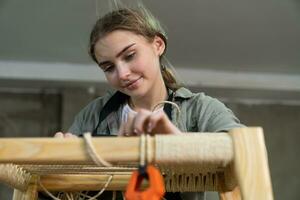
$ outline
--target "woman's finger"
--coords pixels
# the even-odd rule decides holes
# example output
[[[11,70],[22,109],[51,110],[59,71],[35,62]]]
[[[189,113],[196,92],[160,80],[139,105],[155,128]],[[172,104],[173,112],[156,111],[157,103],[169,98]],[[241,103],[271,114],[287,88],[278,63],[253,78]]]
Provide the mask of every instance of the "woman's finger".
[[[134,114],[130,112],[129,112],[127,117],[127,121],[124,126],[124,135],[127,136],[135,135],[133,132],[133,128]]]
[[[153,131],[153,130],[157,131],[155,133],[164,133],[168,132],[166,122],[168,119],[164,112],[162,111],[155,111],[157,112],[153,112],[151,116],[149,118],[149,122],[147,128],[147,132],[150,133],[154,133]]]
[[[61,132],[56,132],[58,133],[55,133],[54,137],[57,138],[77,138],[78,136],[73,134],[69,132],[65,133]]]
[[[71,133],[68,132],[64,134],[64,137],[67,138],[77,138],[77,136]]]
[[[122,122],[119,129],[118,134],[120,136],[125,136],[125,124],[126,123]]]
[[[58,132],[56,133],[55,133],[54,137],[57,138],[64,138],[64,134],[62,132]]]
[[[140,135],[147,132],[148,119],[151,115],[153,113],[147,110],[140,110],[135,116],[133,123],[133,131],[136,135]]]
[[[149,118],[149,121],[147,129],[148,132],[154,134],[158,133],[169,134],[180,134],[181,132],[169,119],[165,113],[161,110],[161,111],[154,112]]]

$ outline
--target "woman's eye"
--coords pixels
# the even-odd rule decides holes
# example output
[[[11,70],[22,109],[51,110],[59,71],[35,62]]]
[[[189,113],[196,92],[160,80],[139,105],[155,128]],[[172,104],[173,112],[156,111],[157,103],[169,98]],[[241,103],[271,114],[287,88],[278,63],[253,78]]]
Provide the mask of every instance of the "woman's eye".
[[[133,59],[135,55],[135,53],[131,53],[127,55],[126,54],[125,59],[127,61],[129,61]]]
[[[105,72],[112,72],[114,68],[114,66],[112,65],[110,65],[106,67],[102,70]]]

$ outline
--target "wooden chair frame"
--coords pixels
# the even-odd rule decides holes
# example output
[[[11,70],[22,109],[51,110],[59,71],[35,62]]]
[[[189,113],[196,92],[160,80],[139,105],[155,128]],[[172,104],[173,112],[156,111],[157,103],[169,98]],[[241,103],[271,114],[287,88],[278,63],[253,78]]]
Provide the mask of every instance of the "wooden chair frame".
[[[266,148],[262,129],[258,127],[244,128],[233,129],[228,133],[232,140],[232,147],[234,151],[233,159],[231,164],[227,166],[225,171],[224,182],[219,189],[219,195],[221,200],[237,200],[241,199],[246,200],[273,200],[273,195]],[[47,164],[56,163],[63,160],[66,164],[93,164],[85,150],[83,139],[79,138],[64,140],[53,138],[4,138],[0,140],[0,163],[26,164],[30,163]],[[70,190],[79,188],[82,190],[89,188],[96,188],[107,180],[108,175],[69,175],[54,174],[50,175],[33,176],[27,190],[23,191],[15,189],[13,197],[14,200],[32,200],[37,199],[38,193],[41,189],[38,182],[42,182],[45,187],[51,191],[56,190]],[[139,160],[139,137],[107,137],[101,138],[97,137],[92,139],[97,152],[104,159],[111,163],[128,162],[133,162],[137,163]],[[110,190],[124,190],[131,173],[120,173],[115,176],[110,186]],[[226,174],[233,175],[236,181],[236,186],[226,182]],[[155,141],[149,143],[155,148]]]

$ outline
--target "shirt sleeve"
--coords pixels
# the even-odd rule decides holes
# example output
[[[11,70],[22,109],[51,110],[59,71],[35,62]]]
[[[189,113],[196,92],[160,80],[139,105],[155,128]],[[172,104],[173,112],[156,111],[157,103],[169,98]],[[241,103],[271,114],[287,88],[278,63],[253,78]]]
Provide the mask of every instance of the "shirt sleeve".
[[[199,118],[198,123],[205,131],[206,132],[226,132],[234,128],[245,127],[245,126],[241,124],[239,120],[233,113],[230,109],[226,107],[223,103],[216,99],[208,96],[206,96],[202,103],[201,109],[200,113],[202,113]]]
[[[81,128],[81,124],[83,120],[81,119],[81,115],[77,114],[75,117],[75,118],[71,126],[69,127],[68,132],[69,132],[76,135],[80,135],[82,132]]]
[[[99,115],[105,101],[106,100],[102,97],[101,97],[94,100],[87,105],[76,115],[72,124],[68,130],[71,133],[78,135],[82,134],[86,132],[91,132],[94,130],[98,123],[99,119]]]

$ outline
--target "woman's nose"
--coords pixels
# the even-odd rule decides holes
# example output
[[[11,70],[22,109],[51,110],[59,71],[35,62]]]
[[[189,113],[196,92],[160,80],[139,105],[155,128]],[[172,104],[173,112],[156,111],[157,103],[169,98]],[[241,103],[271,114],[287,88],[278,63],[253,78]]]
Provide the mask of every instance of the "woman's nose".
[[[120,80],[127,80],[131,72],[128,66],[126,65],[122,65],[118,67],[118,75]]]

